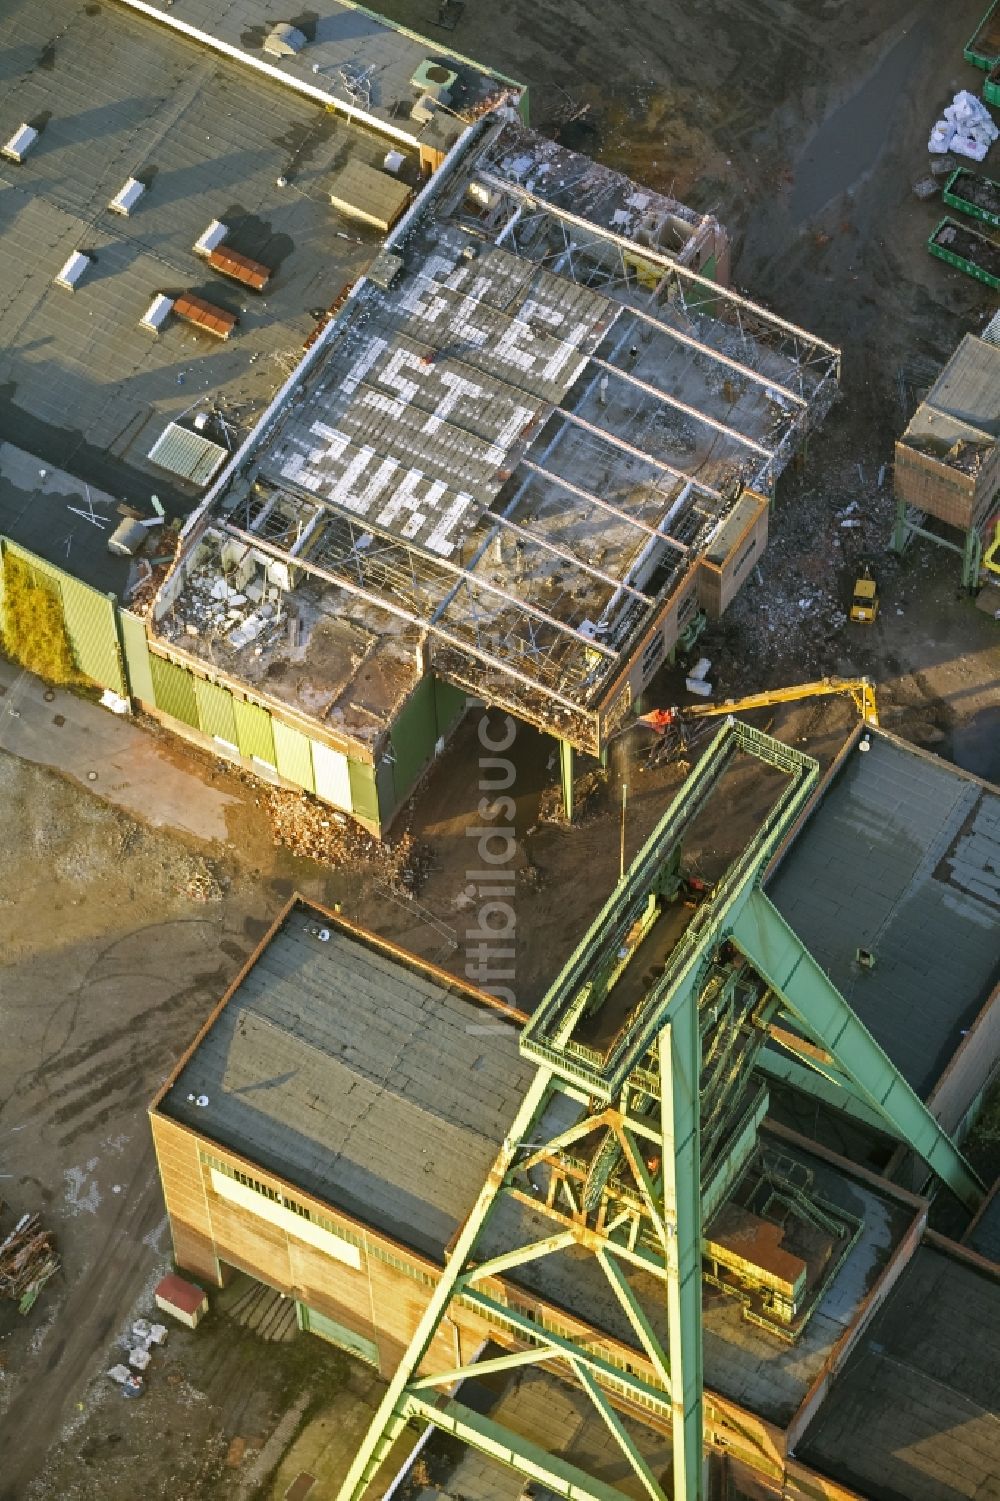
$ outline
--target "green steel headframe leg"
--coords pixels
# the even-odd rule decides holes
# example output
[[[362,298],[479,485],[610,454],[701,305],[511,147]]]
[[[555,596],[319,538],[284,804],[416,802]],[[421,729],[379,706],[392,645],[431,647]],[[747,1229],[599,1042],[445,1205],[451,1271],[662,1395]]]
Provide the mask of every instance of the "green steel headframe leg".
[[[408,1384],[418,1371],[438,1328],[469,1254],[498,1200],[498,1192],[504,1175],[516,1156],[523,1133],[548,1092],[551,1075],[541,1068],[530,1086],[488,1178],[455,1244],[452,1255],[361,1443],[338,1494],[339,1501],[358,1501],[408,1419],[405,1397]]]
[[[692,992],[659,1038],[663,1151],[663,1212],[667,1237],[666,1263],[669,1352],[673,1411],[674,1488],[676,1501],[701,1501],[703,1468],[702,1275],[701,1263],[702,1237],[700,1170],[700,1094],[701,1051],[697,992]]]

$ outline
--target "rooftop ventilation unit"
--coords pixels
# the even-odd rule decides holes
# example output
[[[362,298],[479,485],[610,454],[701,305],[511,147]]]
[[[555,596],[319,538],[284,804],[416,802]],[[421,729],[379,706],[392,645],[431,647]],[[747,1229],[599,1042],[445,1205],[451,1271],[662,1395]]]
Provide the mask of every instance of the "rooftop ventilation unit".
[[[417,68],[411,78],[411,86],[422,95],[429,95],[438,102],[445,103],[449,101],[452,89],[457,80],[458,74],[444,65],[431,59],[424,59]]]
[[[129,216],[134,206],[145,191],[145,184],[134,178],[130,177],[118,193],[108,204],[109,211],[125,217]]]
[[[207,258],[225,239],[228,233],[228,226],[217,220],[213,220],[195,243],[193,249],[195,254]]]
[[[203,487],[211,480],[228,457],[228,450],[197,432],[196,433],[172,421],[156,441],[147,456],[150,462],[198,487]]]
[[[91,257],[81,252],[77,251],[72,254],[54,279],[55,284],[71,291],[75,290],[76,285],[91,264]]]
[[[282,22],[275,25],[264,41],[263,50],[271,56],[279,57],[295,55],[305,47],[307,39],[299,29],[287,22]]]
[[[154,297],[149,307],[140,322],[140,326],[154,333],[159,332],[173,308],[173,299],[163,294],[158,293]]]
[[[23,162],[26,156],[38,139],[39,131],[24,122],[2,148],[2,155],[8,159],[18,163]]]
[[[410,118],[421,125],[429,124],[434,118],[436,110],[434,97],[430,94],[424,93],[419,97],[410,110]]]

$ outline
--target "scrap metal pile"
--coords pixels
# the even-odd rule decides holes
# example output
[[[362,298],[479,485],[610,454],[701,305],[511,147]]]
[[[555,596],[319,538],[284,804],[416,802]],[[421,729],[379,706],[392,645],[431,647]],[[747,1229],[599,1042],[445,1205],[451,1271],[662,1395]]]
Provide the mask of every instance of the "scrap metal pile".
[[[50,1232],[42,1229],[38,1215],[22,1215],[0,1246],[0,1295],[17,1302],[20,1314],[25,1314],[30,1310],[44,1285],[60,1267],[60,1261],[55,1252],[53,1238]]]

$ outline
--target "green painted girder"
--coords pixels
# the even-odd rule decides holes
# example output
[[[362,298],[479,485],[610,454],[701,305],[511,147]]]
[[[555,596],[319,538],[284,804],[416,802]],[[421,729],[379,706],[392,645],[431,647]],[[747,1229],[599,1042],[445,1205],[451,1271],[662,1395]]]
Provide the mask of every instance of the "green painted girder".
[[[515,1157],[532,1121],[544,1108],[551,1089],[551,1074],[540,1068],[529,1087],[480,1194],[458,1236],[450,1258],[360,1444],[338,1493],[338,1501],[359,1501],[406,1418],[402,1401],[409,1381],[415,1377],[434,1338],[462,1272],[479,1237],[499,1201],[499,1188]]]
[[[737,912],[731,936],[780,999],[800,1028],[821,1047],[825,1049],[878,1116],[921,1157],[970,1211],[976,1210],[984,1195],[983,1185],[946,1132],[922,1102],[765,894],[755,889]]]
[[[587,1369],[578,1365],[577,1372],[578,1380],[625,1456],[631,1468],[645,1488],[652,1501],[669,1501],[648,1463],[629,1433],[623,1421],[607,1399]]]
[[[685,1501],[701,1501],[703,1470],[702,1218],[700,1172],[700,1093],[701,1045],[696,991],[678,1008],[658,1038],[661,1085],[663,1216],[666,1230],[667,1310],[668,1349],[671,1376],[674,1485],[675,1495]]]
[[[405,1418],[417,1417],[451,1434],[479,1452],[539,1483],[567,1501],[633,1501],[630,1497],[501,1425],[455,1401],[438,1406],[415,1394],[405,1397]]]
[[[669,1394],[630,1371],[620,1368],[590,1348],[582,1346],[543,1327],[517,1310],[499,1303],[487,1295],[467,1288],[461,1294],[463,1303],[482,1314],[489,1323],[503,1325],[518,1338],[543,1348],[550,1347],[571,1362],[582,1363],[613,1387],[624,1388],[627,1394],[633,1394],[640,1405],[657,1408],[663,1416],[668,1416],[672,1407]]]
[[[674,1008],[674,997],[687,994],[696,980],[699,992],[709,965],[713,937],[745,895],[803,807],[818,777],[818,762],[736,720],[727,720],[634,860],[624,880],[618,884],[522,1033],[521,1052],[567,1079],[586,1087],[594,1097],[609,1101],[618,1097],[635,1069],[641,1065]],[[752,755],[785,774],[786,782],[763,819],[757,832],[698,910],[672,952],[665,969],[637,1015],[617,1039],[605,1061],[586,1057],[567,1039],[563,1025],[567,1009],[575,1007],[581,987],[606,964],[608,951],[621,944],[632,925],[640,918],[648,900],[689,825],[740,752]]]
[[[898,1131],[856,1091],[847,1077],[839,1078],[818,1064],[805,1061],[771,1045],[762,1050],[755,1062],[755,1068],[770,1078],[791,1085],[822,1103],[844,1113],[863,1126],[899,1139]]]

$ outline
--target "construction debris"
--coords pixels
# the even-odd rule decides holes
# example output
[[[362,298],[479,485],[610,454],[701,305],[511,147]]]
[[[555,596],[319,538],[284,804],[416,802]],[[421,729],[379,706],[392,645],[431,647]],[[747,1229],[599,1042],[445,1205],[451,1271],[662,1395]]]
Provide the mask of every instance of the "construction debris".
[[[334,868],[360,862],[367,864],[395,893],[411,897],[418,894],[429,872],[431,860],[429,847],[408,832],[391,841],[379,841],[348,816],[292,790],[264,785],[260,790],[259,801],[270,816],[275,844]]]
[[[29,1312],[44,1285],[59,1269],[60,1261],[55,1252],[52,1234],[42,1229],[38,1215],[24,1214],[18,1221],[14,1228],[0,1245],[0,1295],[17,1302],[19,1311],[23,1315]]]

